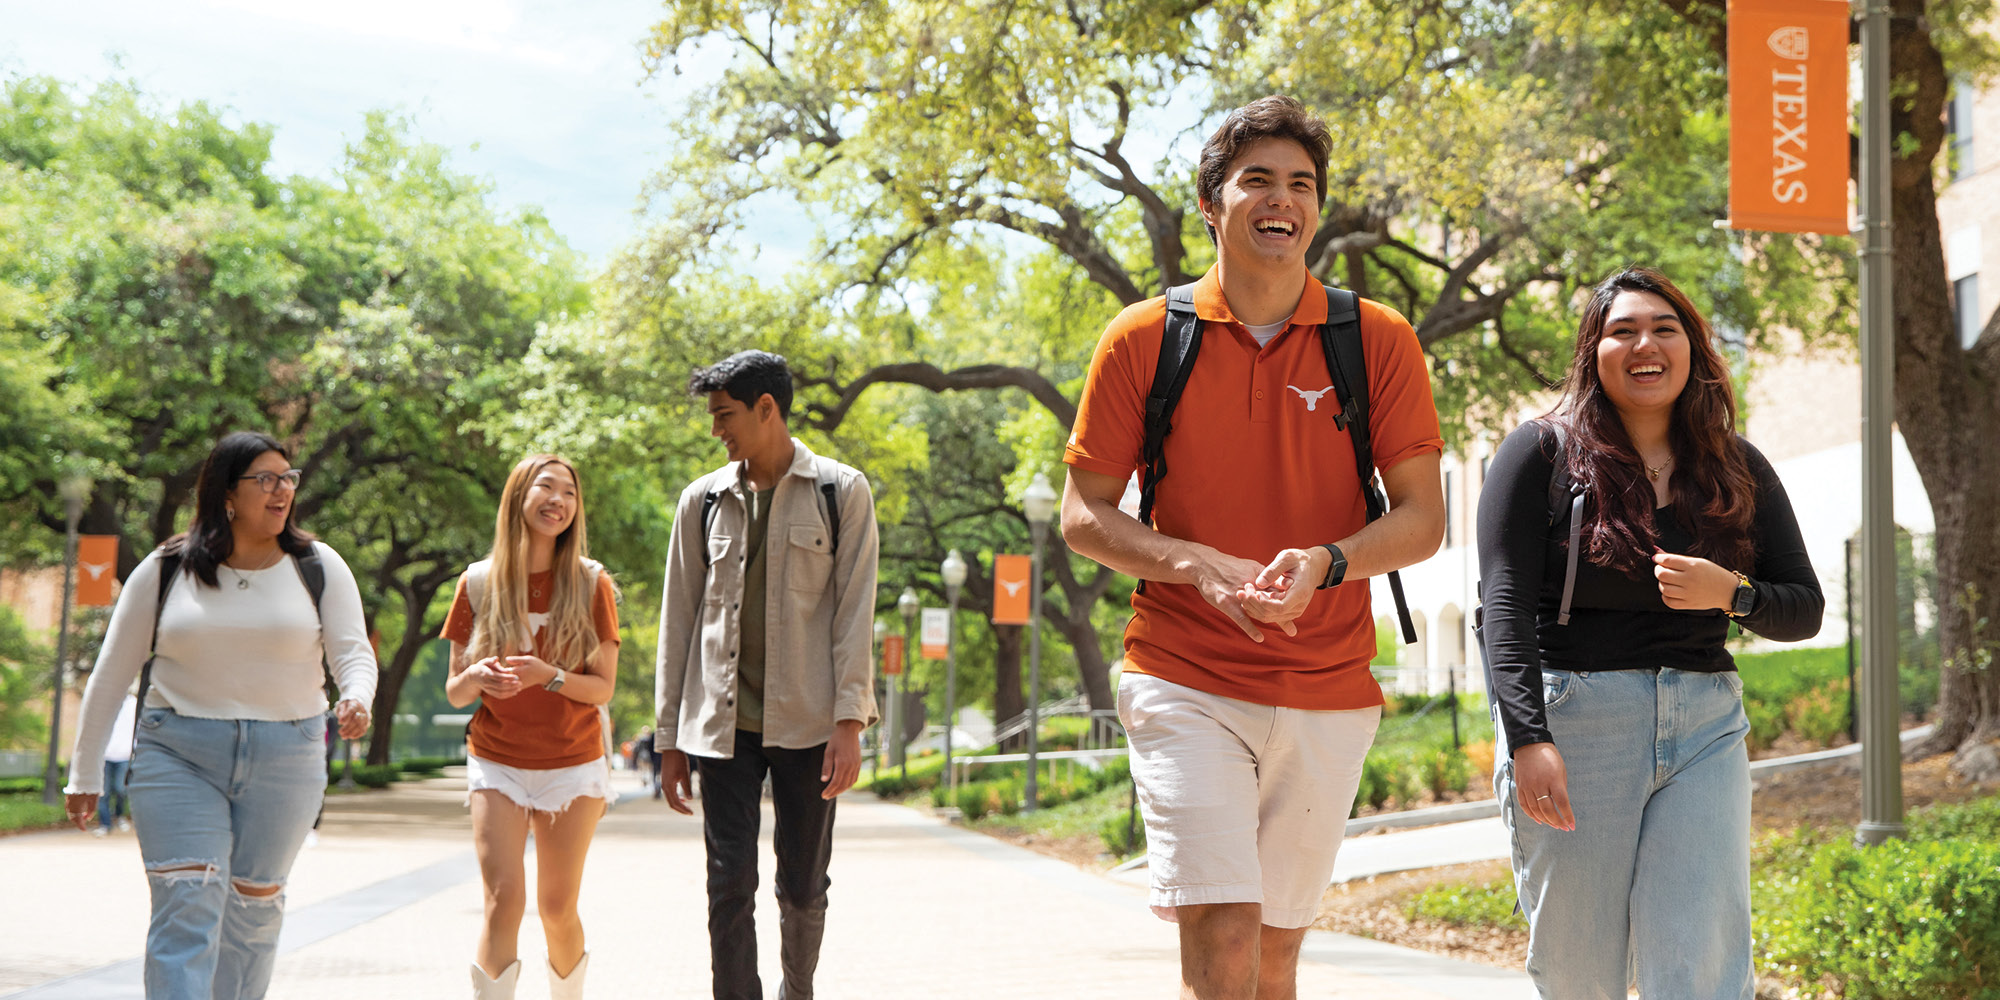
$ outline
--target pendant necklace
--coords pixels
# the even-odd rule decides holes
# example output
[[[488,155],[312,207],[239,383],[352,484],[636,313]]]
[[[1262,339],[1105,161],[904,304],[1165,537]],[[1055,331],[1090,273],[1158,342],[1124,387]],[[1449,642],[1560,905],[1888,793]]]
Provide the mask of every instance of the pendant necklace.
[[[1650,481],[1657,481],[1661,472],[1672,462],[1671,456],[1668,460],[1664,461],[1658,466],[1645,466]]]
[[[249,590],[250,582],[243,571],[229,565],[225,562],[223,566],[231,570],[232,574],[237,577],[237,590]],[[275,557],[270,559],[263,565],[253,568],[251,572],[261,571],[275,564],[284,554],[283,550],[279,549]]]

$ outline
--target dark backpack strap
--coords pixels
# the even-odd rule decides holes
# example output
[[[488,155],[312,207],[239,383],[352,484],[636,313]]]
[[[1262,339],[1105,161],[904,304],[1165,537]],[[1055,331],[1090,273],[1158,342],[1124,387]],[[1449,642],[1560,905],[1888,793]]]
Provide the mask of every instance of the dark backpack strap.
[[[1145,403],[1139,520],[1151,526],[1157,488],[1167,471],[1164,455],[1164,440],[1172,429],[1172,416],[1189,377],[1201,343],[1202,323],[1195,310],[1191,283],[1170,288],[1166,294],[1166,312],[1159,355],[1152,386]]]
[[[829,550],[831,555],[837,557],[840,539],[841,522],[839,504],[836,485],[830,476],[819,481],[819,491],[823,499],[828,518],[830,545]]]
[[[316,549],[309,547],[306,553],[293,555],[292,560],[314,606],[316,617],[321,616],[321,601],[325,588],[326,581],[324,565]],[[333,677],[327,657],[323,638],[322,643],[322,666],[324,683],[330,699],[338,694],[338,686]]]
[[[171,590],[180,574],[184,556],[178,551],[168,552],[163,551],[159,559],[160,575],[157,591],[155,619],[148,651],[148,657],[141,668],[134,718],[134,733],[136,738],[139,717],[143,714],[146,699],[150,686],[150,678],[155,656],[153,650],[157,645],[160,616]]]
[[[700,549],[703,565],[705,570],[711,566],[712,561],[707,543],[707,539],[721,491],[710,491],[704,494],[700,515],[701,535]]]
[[[1355,292],[1327,286],[1328,316],[1320,338],[1329,374],[1342,405],[1334,414],[1336,426],[1349,432],[1366,509],[1366,520],[1371,523],[1387,513],[1388,502],[1378,482],[1373,463],[1367,371],[1358,309],[1359,297]],[[1392,571],[1387,575],[1404,641],[1410,645],[1417,641],[1416,632],[1398,571]]]

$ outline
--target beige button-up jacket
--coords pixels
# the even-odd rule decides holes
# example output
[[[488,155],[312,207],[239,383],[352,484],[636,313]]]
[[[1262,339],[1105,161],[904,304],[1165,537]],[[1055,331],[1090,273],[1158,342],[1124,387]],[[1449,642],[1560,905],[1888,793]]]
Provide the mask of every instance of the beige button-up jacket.
[[[878,719],[873,689],[872,631],[878,560],[878,535],[871,490],[865,476],[849,466],[817,456],[794,438],[795,457],[772,497],[765,550],[766,588],[763,744],[792,749],[808,748],[830,741],[837,721],[858,720],[870,726]],[[714,758],[732,758],[737,717],[737,668],[748,512],[739,463],[732,463],[693,482],[679,497],[666,564],[656,672],[656,746]],[[824,476],[835,484],[840,522],[835,547],[819,483]],[[709,493],[717,493],[705,539],[702,530],[702,504]]]

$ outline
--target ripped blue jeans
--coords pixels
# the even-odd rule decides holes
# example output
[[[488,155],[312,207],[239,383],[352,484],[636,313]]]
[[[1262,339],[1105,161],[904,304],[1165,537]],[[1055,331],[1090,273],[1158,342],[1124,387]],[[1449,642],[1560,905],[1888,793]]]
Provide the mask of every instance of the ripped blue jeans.
[[[191,718],[161,707],[142,709],[128,784],[133,818],[151,890],[152,912],[143,967],[148,1000],[254,1000],[264,997],[271,978],[283,913],[283,884],[321,805],[326,781],[324,715],[289,722]]]

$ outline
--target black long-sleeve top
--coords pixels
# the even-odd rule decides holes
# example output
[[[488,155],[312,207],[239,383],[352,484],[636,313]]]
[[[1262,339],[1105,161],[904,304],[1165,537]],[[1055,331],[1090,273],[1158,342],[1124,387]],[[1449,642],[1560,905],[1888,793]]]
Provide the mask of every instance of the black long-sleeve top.
[[[1508,747],[1552,741],[1546,722],[1542,681],[1542,665],[1564,670],[1593,671],[1663,667],[1712,673],[1735,669],[1725,645],[1729,619],[1721,610],[1684,611],[1667,608],[1651,573],[1636,578],[1579,557],[1569,625],[1556,624],[1566,566],[1569,516],[1566,509],[1551,525],[1549,481],[1555,469],[1556,437],[1542,421],[1529,421],[1507,436],[1491,461],[1479,503],[1477,524],[1482,612],[1481,637]],[[1739,436],[1757,490],[1754,520],[1755,566],[1744,570],[1756,592],[1753,611],[1736,620],[1743,628],[1776,641],[1797,641],[1813,637],[1821,626],[1825,602],[1785,490],[1765,456]],[[1657,546],[1670,553],[1689,553],[1695,538],[1680,527],[1670,506],[1655,510]]]

